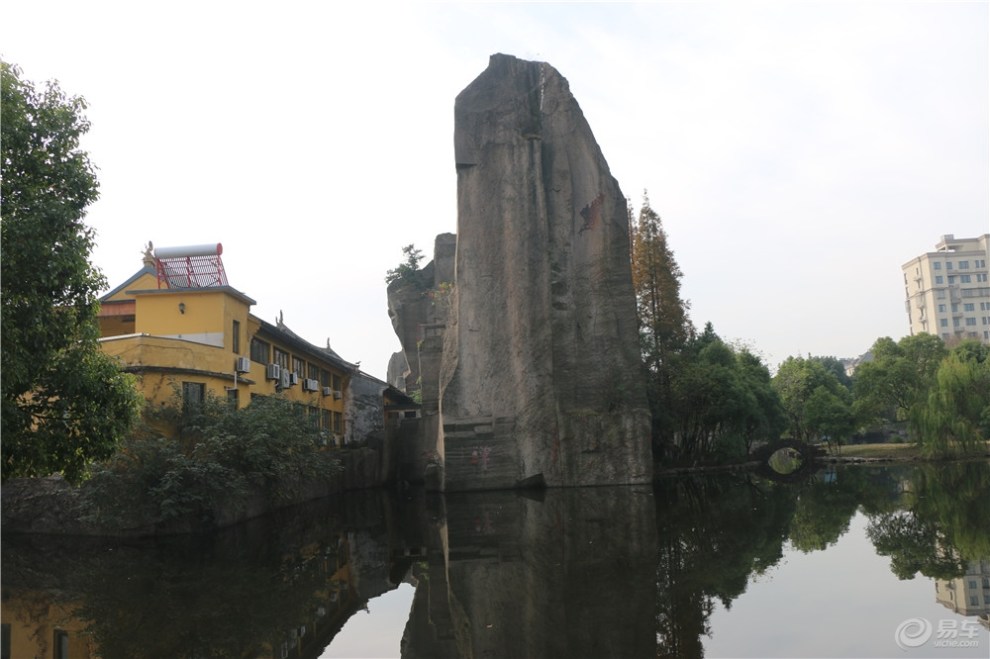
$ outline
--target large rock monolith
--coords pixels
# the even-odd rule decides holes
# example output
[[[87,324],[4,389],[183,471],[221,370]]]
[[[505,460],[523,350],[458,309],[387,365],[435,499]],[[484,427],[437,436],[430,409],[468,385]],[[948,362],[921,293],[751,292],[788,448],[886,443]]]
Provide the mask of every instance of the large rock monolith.
[[[650,421],[639,354],[635,300],[631,280],[627,203],[566,80],[550,65],[499,54],[491,57],[488,68],[456,97],[455,109],[455,152],[458,182],[458,218],[455,286],[446,330],[440,381],[444,481],[446,490],[483,489],[543,484],[553,486],[641,483],[651,481]]]

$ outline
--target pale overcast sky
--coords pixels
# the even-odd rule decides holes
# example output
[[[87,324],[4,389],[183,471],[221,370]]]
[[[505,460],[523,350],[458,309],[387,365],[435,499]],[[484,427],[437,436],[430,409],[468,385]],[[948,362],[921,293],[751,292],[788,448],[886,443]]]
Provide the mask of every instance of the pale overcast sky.
[[[87,217],[98,233],[94,261],[115,287],[139,268],[144,243],[168,246],[222,242],[229,283],[258,301],[253,312],[271,322],[282,310],[287,325],[314,344],[326,344],[383,380],[389,355],[400,348],[388,318],[383,276],[402,259],[401,246],[414,243],[430,256],[435,234],[456,231],[456,181],[452,144],[454,97],[485,69],[496,51],[550,63],[566,77],[622,190],[638,209],[644,188],[664,220],[696,326],[711,320],[720,336],[749,344],[773,366],[792,354],[857,356],[879,336],[901,337],[908,332],[900,265],[935,246],[941,235],[972,236],[990,231],[988,2],[776,2],[596,4],[471,4],[275,2],[64,3],[1,0],[0,54],[36,83],[56,77],[66,92],[87,98],[92,129],[83,144],[99,169],[102,196]]]

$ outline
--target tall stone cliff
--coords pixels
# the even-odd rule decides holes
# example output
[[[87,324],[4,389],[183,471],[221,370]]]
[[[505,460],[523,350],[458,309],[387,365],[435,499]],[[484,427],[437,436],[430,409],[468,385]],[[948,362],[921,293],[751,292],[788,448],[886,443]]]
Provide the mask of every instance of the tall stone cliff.
[[[456,97],[455,109],[455,152],[458,181],[458,222],[454,288],[445,333],[440,376],[440,434],[445,487],[449,490],[498,488],[538,483],[554,486],[641,483],[651,480],[650,422],[639,355],[635,300],[631,282],[626,201],[565,79],[550,65],[499,54],[491,57],[488,68]]]

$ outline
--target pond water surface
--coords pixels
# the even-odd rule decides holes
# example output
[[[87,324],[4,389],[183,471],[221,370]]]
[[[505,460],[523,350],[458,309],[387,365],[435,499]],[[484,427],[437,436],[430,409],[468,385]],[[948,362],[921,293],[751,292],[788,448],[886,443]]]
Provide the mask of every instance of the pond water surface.
[[[664,479],[657,486],[436,495],[416,491],[356,493],[288,510],[206,537],[132,541],[3,535],[2,612],[4,657],[405,657],[988,657],[990,648],[990,461],[935,465],[831,467],[800,483],[781,484],[750,474]]]

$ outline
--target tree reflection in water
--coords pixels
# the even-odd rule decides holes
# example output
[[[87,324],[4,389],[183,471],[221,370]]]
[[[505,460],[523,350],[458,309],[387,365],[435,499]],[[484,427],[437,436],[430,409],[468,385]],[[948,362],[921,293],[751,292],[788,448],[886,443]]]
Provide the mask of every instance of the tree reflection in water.
[[[922,466],[831,468],[800,484],[778,484],[751,474],[665,479],[652,488],[593,488],[532,493],[500,492],[447,495],[363,493],[305,506],[206,537],[161,539],[146,542],[3,536],[3,623],[15,647],[47,657],[64,637],[81,657],[319,657],[346,621],[372,599],[406,580],[417,586],[400,650],[406,658],[444,656],[616,656],[701,657],[716,603],[729,609],[753,579],[778,563],[786,551],[817,552],[835,545],[858,510],[869,518],[868,536],[899,578],[926,577],[948,579],[962,575],[969,563],[990,557],[989,464],[984,461]]]

